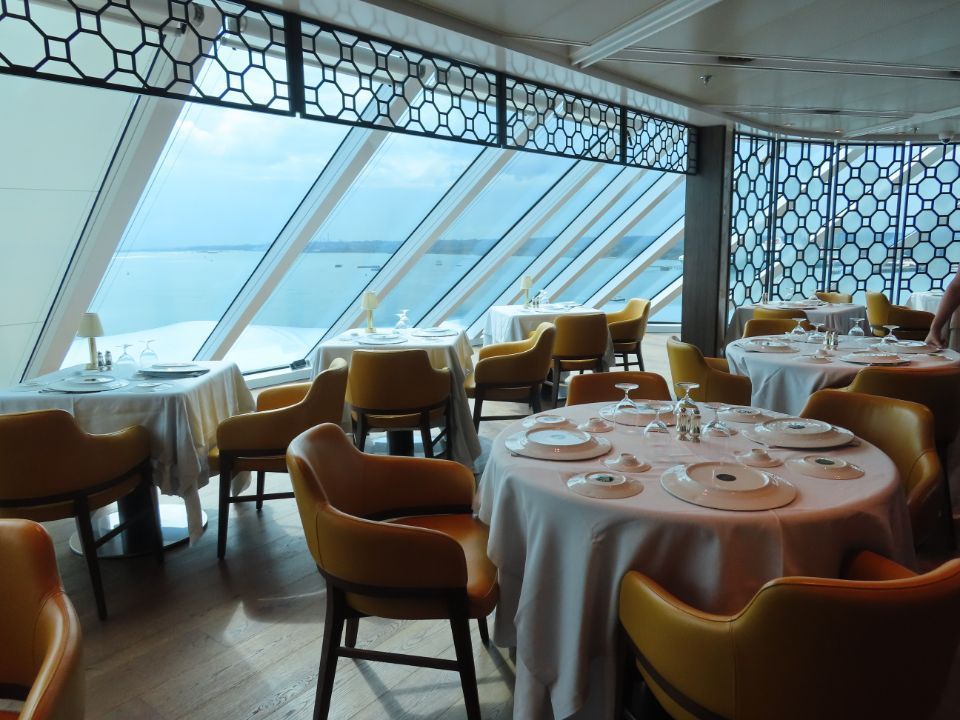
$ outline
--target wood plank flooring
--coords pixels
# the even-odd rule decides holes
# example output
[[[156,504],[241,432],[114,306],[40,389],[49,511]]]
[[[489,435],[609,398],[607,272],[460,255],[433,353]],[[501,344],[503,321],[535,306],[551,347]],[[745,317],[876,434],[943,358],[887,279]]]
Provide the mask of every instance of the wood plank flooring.
[[[210,526],[196,545],[170,551],[162,568],[151,558],[102,562],[110,620],[98,621],[85,565],[66,545],[74,526],[71,520],[47,523],[56,544],[63,582],[80,615],[84,631],[88,717],[92,720],[302,720],[311,717],[323,630],[324,590],[306,547],[294,500],[270,501],[259,514],[251,504],[235,506],[231,513],[226,562],[216,562],[216,486],[214,482],[201,492],[203,506],[210,515]],[[385,664],[340,660],[330,716],[337,720],[458,720],[465,717],[458,677],[455,673]],[[360,623],[359,647],[453,657],[452,639],[447,622],[405,622],[369,618]],[[514,668],[506,650],[482,645],[474,622],[472,636],[484,719],[511,718]],[[664,335],[649,335],[643,344],[647,369],[668,375]],[[960,663],[955,663],[950,697],[941,717],[960,717]],[[480,435],[490,439],[508,422],[483,422]],[[269,476],[268,487],[288,488],[286,476]]]

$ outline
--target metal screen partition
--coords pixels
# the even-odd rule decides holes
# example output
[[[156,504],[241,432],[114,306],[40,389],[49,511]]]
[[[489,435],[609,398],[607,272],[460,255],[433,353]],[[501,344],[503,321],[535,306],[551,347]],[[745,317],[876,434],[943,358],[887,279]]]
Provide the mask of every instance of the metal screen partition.
[[[960,266],[960,157],[956,145],[848,144],[775,139],[737,134],[734,140],[731,197],[731,226],[728,309],[760,300],[765,293],[772,299],[789,299],[827,288],[856,295],[868,290],[885,292],[895,304],[905,302],[911,291],[941,289]]]
[[[677,173],[695,173],[692,126],[570,91],[550,87],[282,11],[268,9],[246,0],[47,0],[0,0],[0,72],[190,101],[417,134],[451,140],[636,166]]]

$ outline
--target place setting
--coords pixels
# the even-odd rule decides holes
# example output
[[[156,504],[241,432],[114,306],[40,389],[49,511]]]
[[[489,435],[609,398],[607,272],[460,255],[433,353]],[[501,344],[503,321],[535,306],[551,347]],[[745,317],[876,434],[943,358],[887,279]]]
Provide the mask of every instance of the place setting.
[[[793,484],[775,474],[742,464],[722,461],[709,461],[669,467],[661,476],[660,483],[664,490],[676,498],[688,503],[712,509],[738,511],[757,511],[775,509],[790,504],[797,497],[797,489]]]
[[[743,430],[743,435],[753,441],[766,446],[796,449],[834,448],[849,445],[855,441],[855,435],[848,430],[814,419],[794,417],[786,417],[761,422]]]
[[[127,380],[121,379],[109,374],[92,371],[54,380],[33,387],[39,392],[46,393],[82,394],[104,392],[123,388],[130,384]]]
[[[782,339],[764,338],[751,338],[739,342],[739,345],[748,352],[767,353],[795,353],[799,351],[793,344]]]

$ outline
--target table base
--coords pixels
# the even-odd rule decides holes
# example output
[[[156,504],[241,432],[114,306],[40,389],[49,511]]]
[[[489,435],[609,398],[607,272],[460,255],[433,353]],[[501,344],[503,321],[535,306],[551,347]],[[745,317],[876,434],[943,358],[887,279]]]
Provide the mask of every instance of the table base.
[[[118,559],[142,556],[153,553],[154,549],[148,532],[138,532],[139,528],[134,527],[117,535],[98,549],[98,556],[102,559]],[[189,540],[186,509],[183,504],[160,503],[159,510],[164,548],[169,549]],[[92,518],[94,536],[99,537],[117,527],[121,521],[121,512],[116,506],[110,505],[95,511]],[[83,555],[79,534],[74,532],[69,541],[71,550],[78,555]],[[202,512],[202,524],[205,529],[208,523],[207,512]]]

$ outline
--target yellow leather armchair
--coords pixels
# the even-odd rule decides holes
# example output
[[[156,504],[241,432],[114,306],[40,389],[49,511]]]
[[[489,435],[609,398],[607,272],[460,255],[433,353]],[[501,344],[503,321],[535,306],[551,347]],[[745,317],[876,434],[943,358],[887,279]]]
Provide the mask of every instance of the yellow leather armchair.
[[[512,402],[529,402],[532,412],[541,411],[540,393],[543,383],[550,369],[556,330],[552,323],[541,323],[527,340],[488,345],[480,348],[478,361],[473,373],[465,379],[464,388],[467,396],[474,399],[473,422],[477,430],[482,419],[512,419],[524,416],[482,416],[482,407],[485,400]]]
[[[425,453],[429,457],[433,457],[433,446],[443,438],[447,437],[446,454],[450,457],[453,432],[453,416],[451,404],[451,378],[449,368],[437,369],[432,367],[427,351],[422,349],[375,351],[357,350],[352,353],[347,395],[347,399],[352,411],[357,447],[363,451],[370,429],[395,430],[419,428]],[[431,437],[431,426],[444,428],[436,438]]]
[[[898,470],[910,513],[915,544],[919,544],[929,535],[944,503],[937,502],[937,493],[943,491],[942,470],[934,441],[934,418],[929,409],[917,403],[836,389],[824,389],[812,394],[800,416],[821,420],[847,429],[876,446],[893,460]]]
[[[457,463],[436,459],[366,455],[355,449],[338,426],[326,424],[307,431],[292,442],[286,455],[307,543],[326,585],[326,616],[314,719],[327,719],[338,657],[397,662],[459,671],[469,720],[479,720],[480,713],[468,622],[472,618],[480,620],[481,638],[488,642],[485,619],[496,605],[499,592],[495,567],[486,556],[488,529],[470,513],[476,483],[470,470]],[[366,616],[406,619],[450,619],[457,661],[388,654],[355,648],[359,619]]]
[[[849,304],[853,302],[853,297],[851,294],[829,291],[817,291],[815,294],[817,298],[827,303],[844,304]]]
[[[645,299],[632,298],[621,311],[606,313],[607,323],[615,354],[621,355],[621,363],[617,364],[628,371],[630,367],[629,354],[634,353],[636,357],[636,362],[640,371],[644,370],[641,345],[647,327],[650,309],[650,301]]]
[[[669,388],[665,379],[660,374],[640,371],[624,371],[618,372],[585,374],[572,377],[569,382],[567,401],[567,406],[606,401],[617,401],[623,398],[623,391],[614,386],[620,383],[631,383],[639,386],[636,390],[631,391],[631,398],[644,400],[671,400]]]
[[[23,413],[0,415],[0,517],[13,517],[44,521],[75,517],[95,596],[99,617],[106,620],[107,612],[97,552],[97,548],[137,522],[146,522],[151,526],[158,561],[163,561],[163,547],[156,501],[152,484],[150,438],[145,428],[136,425],[111,434],[92,435],[83,431],[67,411],[55,409]],[[139,493],[146,511],[128,519],[115,530],[99,538],[94,536],[90,512],[134,493]]]
[[[562,372],[592,370],[605,371],[603,360],[610,338],[606,315],[602,313],[584,314],[564,315],[556,318],[556,337],[553,350],[552,385],[552,406],[557,407]]]
[[[919,577],[895,563],[866,552],[853,557],[840,580],[789,576],[765,584],[743,610],[733,615],[714,615],[693,608],[641,573],[629,572],[620,587],[620,620],[636,656],[638,669],[656,698],[673,718],[735,718],[739,720],[848,720],[852,718],[907,718],[923,720],[934,715],[947,682],[960,637],[960,560],[951,561]]]
[[[931,313],[912,309],[902,306],[891,304],[885,294],[880,292],[866,292],[867,319],[875,336],[881,337],[887,335],[887,330],[882,327],[886,325],[897,325],[896,336],[901,339],[908,339],[925,340],[935,315]]]
[[[700,387],[689,394],[695,401],[728,403],[735,405],[751,405],[752,384],[749,378],[730,373],[727,360],[719,358],[705,358],[696,346],[682,342],[675,338],[668,339],[667,350],[674,388],[678,382],[697,382]]]
[[[78,617],[62,586],[51,539],[40,525],[30,520],[2,519],[0,523],[0,563],[5,581],[0,599],[0,697],[24,701],[19,714],[8,715],[0,710],[0,716],[23,720],[82,720],[84,716],[84,668],[82,660],[82,633]]]
[[[801,325],[808,330],[812,330],[813,326],[809,322],[806,314],[803,310],[781,309],[771,309],[756,307],[753,312],[753,319],[764,320],[776,319],[793,321],[791,327],[796,327],[796,322],[792,319],[801,317],[805,320]]]
[[[225,556],[230,504],[255,502],[257,511],[262,509],[264,500],[292,498],[294,492],[265,493],[265,472],[286,473],[285,453],[287,446],[292,439],[310,427],[327,422],[340,422],[342,418],[348,371],[345,361],[338,358],[328,368],[317,375],[312,382],[298,383],[266,389],[258,395],[256,412],[233,416],[221,422],[217,431],[217,446],[210,451],[208,458],[211,472],[220,474],[217,555],[221,559]],[[256,494],[230,495],[234,473],[254,470],[257,474]]]
[[[746,338],[771,335],[778,335],[788,333],[797,325],[794,321],[787,319],[770,318],[766,319],[754,318],[747,321],[744,327],[742,338]],[[805,328],[809,330],[813,328]],[[804,325],[807,323],[800,323]]]

